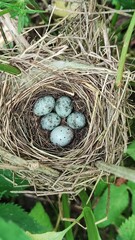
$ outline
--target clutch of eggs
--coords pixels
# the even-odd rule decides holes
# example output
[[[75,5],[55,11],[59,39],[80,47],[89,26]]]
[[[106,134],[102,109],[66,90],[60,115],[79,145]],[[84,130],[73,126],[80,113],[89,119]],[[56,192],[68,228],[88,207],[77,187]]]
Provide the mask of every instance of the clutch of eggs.
[[[56,103],[54,98],[50,95],[39,98],[35,103],[33,109],[34,114],[39,117],[41,117],[41,121],[40,122],[42,129],[46,130],[51,131],[50,136],[50,140],[53,144],[61,147],[65,147],[66,145],[70,144],[74,137],[74,129],[80,129],[84,127],[86,123],[85,115],[80,112],[72,112],[73,108],[73,103],[71,99],[67,96],[62,96],[57,99]],[[64,125],[60,125],[61,121],[61,118],[67,118],[66,122],[68,126]],[[51,112],[54,111],[56,112]]]

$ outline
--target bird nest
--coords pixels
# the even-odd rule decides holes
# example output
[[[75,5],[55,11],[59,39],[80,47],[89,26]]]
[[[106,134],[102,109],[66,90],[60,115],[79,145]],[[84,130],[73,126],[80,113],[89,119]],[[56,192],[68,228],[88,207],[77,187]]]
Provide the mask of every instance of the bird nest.
[[[23,178],[27,179],[31,184],[35,186],[38,191],[44,191],[50,193],[68,192],[72,193],[92,184],[101,173],[95,166],[95,162],[100,160],[111,163],[119,163],[122,157],[123,150],[127,143],[127,131],[126,124],[125,103],[127,94],[124,88],[117,90],[114,89],[115,77],[113,70],[110,75],[103,72],[103,69],[93,68],[92,73],[79,72],[63,71],[56,71],[53,73],[47,71],[47,76],[39,80],[38,76],[33,73],[29,77],[29,88],[27,83],[19,84],[22,80],[12,78],[1,83],[1,103],[2,107],[1,116],[1,152],[3,164],[9,164],[13,170]],[[40,117],[35,116],[33,112],[33,107],[36,100],[40,97],[46,95],[51,95],[56,99],[61,96],[68,96],[72,99],[74,106],[74,110],[79,111],[85,114],[87,121],[86,126],[80,130],[75,130],[73,141],[66,147],[58,147],[53,145],[49,139],[49,133],[42,129],[40,125]],[[65,119],[63,123],[66,124]]]
[[[0,102],[1,106],[0,119],[0,145],[1,165],[3,169],[9,169],[13,171],[24,179],[27,179],[38,195],[51,194],[56,194],[66,192],[73,194],[77,193],[86,187],[94,185],[98,178],[104,174],[94,165],[98,161],[103,161],[109,163],[119,164],[122,158],[123,151],[127,144],[127,102],[130,92],[128,88],[128,82],[133,79],[127,71],[123,75],[123,86],[117,89],[115,87],[115,82],[117,70],[117,61],[110,55],[112,47],[102,48],[106,50],[103,56],[97,45],[101,31],[98,26],[96,17],[92,19],[88,17],[84,13],[79,15],[81,26],[76,19],[66,25],[65,31],[62,29],[57,37],[49,32],[35,43],[27,47],[25,51],[10,59],[12,61],[21,68],[22,72],[20,76],[12,76],[8,74],[1,74],[0,93],[1,97]],[[52,95],[56,100],[61,96],[69,96],[73,102],[74,110],[84,113],[86,119],[86,123],[85,127],[79,130],[74,130],[74,139],[67,147],[59,147],[52,144],[49,139],[50,132],[43,130],[40,125],[40,117],[35,116],[33,112],[33,106],[37,99],[47,95]],[[73,35],[68,36],[71,25],[74,30]],[[84,37],[84,29],[90,29],[90,35],[87,33]],[[66,124],[66,120],[62,119],[62,124]],[[58,23],[55,27],[57,31]]]

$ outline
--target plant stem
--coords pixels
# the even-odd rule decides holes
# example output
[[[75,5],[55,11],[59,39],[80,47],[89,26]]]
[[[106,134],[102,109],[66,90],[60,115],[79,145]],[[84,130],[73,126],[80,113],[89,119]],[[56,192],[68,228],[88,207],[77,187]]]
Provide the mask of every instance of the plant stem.
[[[70,225],[69,227],[64,230],[64,232],[67,232],[68,231],[75,225],[84,217],[84,213],[82,212],[76,220],[71,224]]]
[[[102,161],[101,162],[99,161],[95,164],[97,168],[103,171],[108,173],[113,174],[118,177],[121,177],[125,179],[129,180],[133,182],[135,182],[135,170],[130,169],[126,167],[120,166],[115,165],[106,163]]]
[[[116,87],[119,87],[121,85],[123,72],[126,59],[127,52],[128,50],[129,44],[132,34],[135,24],[135,11],[130,22],[129,26],[125,35],[124,43],[123,46],[119,62],[118,67],[117,75],[116,80]]]

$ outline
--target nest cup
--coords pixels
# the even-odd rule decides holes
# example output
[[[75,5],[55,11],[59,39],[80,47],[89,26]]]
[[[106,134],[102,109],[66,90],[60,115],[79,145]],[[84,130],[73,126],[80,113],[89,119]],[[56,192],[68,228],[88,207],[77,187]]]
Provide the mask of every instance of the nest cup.
[[[64,72],[56,71],[41,79],[35,76],[33,82],[33,72],[29,78],[29,88],[27,82],[19,85],[19,80],[12,79],[2,82],[1,89],[2,102],[1,123],[1,143],[2,147],[1,152],[7,150],[3,155],[3,163],[8,163],[14,171],[22,177],[28,180],[35,187],[38,194],[53,194],[63,192],[76,193],[85,187],[92,185],[100,175],[100,171],[95,166],[95,162],[101,160],[113,163],[118,163],[121,159],[122,155],[127,139],[125,131],[127,131],[125,121],[126,115],[122,112],[125,108],[125,94],[124,90],[114,90],[115,78],[113,75],[108,76],[108,81],[103,85],[106,74],[96,72],[100,70],[96,67],[92,74],[88,74],[77,72],[76,73],[69,71]],[[51,95],[56,99],[61,96],[68,96],[73,100],[74,110],[83,112],[86,117],[87,123],[84,129],[75,131],[75,136],[73,142],[66,147],[62,148],[54,146],[49,140],[49,133],[41,129],[40,124],[40,118],[34,115],[33,111],[33,107],[36,100],[44,95]],[[121,94],[123,94],[122,103],[118,105]]]
[[[44,150],[50,154],[56,154],[56,152],[58,156],[65,156],[70,150],[70,153],[74,149],[78,147],[80,148],[83,144],[83,140],[86,136],[88,129],[88,123],[83,129],[74,131],[74,138],[71,144],[64,148],[59,148],[51,143],[49,139],[50,131],[46,131],[42,129],[40,123],[41,117],[37,117],[33,112],[33,107],[36,101],[41,97],[47,96],[49,95],[53,96],[56,100],[62,96],[69,96],[72,100],[74,111],[79,111],[83,113],[87,116],[88,122],[90,121],[90,114],[91,116],[90,109],[91,109],[90,105],[91,105],[95,99],[91,91],[91,104],[85,102],[85,94],[86,96],[85,90],[81,82],[77,82],[76,79],[70,83],[65,79],[61,77],[54,76],[49,83],[46,80],[41,82],[42,86],[38,86],[36,85],[29,89],[29,92],[27,88],[27,93],[24,97],[21,102],[17,98],[17,101],[11,106],[12,110],[12,126],[14,126],[16,130],[16,134],[17,138],[21,138],[21,142],[27,145],[31,142],[34,146],[40,149]],[[67,125],[66,119],[63,118],[60,124]],[[77,85],[74,85],[75,80]],[[17,125],[19,124],[19,130]],[[60,81],[59,77],[62,79]],[[75,76],[72,77],[76,78]],[[22,133],[23,131],[23,137]]]

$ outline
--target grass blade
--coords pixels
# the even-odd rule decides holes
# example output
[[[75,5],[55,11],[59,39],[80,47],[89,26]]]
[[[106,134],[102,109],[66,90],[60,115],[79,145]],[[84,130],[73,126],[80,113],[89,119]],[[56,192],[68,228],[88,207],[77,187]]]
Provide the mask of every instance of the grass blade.
[[[101,240],[101,239],[98,232],[97,226],[95,224],[95,219],[91,209],[88,207],[84,207],[83,211],[84,215],[84,218],[86,223],[88,238],[88,240]]]
[[[118,13],[114,13],[111,23],[111,25],[114,29],[116,23],[118,19]],[[119,2],[117,2],[115,9],[117,10],[121,9],[119,8],[121,7]]]
[[[11,65],[7,64],[0,64],[0,71],[2,71],[15,75],[19,75],[21,73],[20,69]]]
[[[40,12],[39,13],[40,16],[42,20],[46,23],[47,23],[48,19],[47,20],[47,16],[44,10],[44,13]],[[34,6],[35,10],[40,10],[39,4],[34,0],[30,0],[30,3]]]
[[[80,200],[81,198],[82,206],[83,208],[87,206],[89,206],[91,209],[91,204],[90,200],[87,204],[87,202],[89,198],[86,192],[87,191],[82,190],[79,194]]]
[[[62,197],[63,214],[63,217],[66,218],[70,218],[70,212],[69,199],[67,194],[63,194]],[[70,230],[66,233],[66,240],[74,240],[72,229],[68,229]],[[71,224],[70,222],[66,221],[65,222],[65,228],[68,228]]]
[[[1,10],[0,12],[0,16],[4,16],[2,15],[6,14],[10,12],[10,9],[6,8],[8,9]]]
[[[135,21],[135,11],[130,22],[129,26],[125,35],[124,43],[123,46],[119,62],[118,67],[117,75],[116,80],[116,87],[119,87],[121,84],[123,72],[126,59],[126,57],[128,49],[129,43],[132,35],[133,29],[134,31]]]

